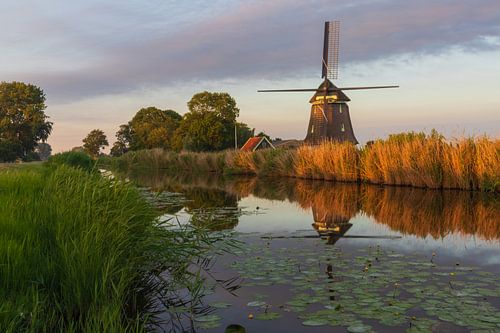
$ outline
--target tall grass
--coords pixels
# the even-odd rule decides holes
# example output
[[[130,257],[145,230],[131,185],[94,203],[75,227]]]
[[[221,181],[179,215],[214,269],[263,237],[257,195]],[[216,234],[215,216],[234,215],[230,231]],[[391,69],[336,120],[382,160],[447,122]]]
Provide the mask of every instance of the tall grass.
[[[184,152],[179,154],[158,150],[141,151],[129,153],[112,163],[119,164],[122,169],[143,168],[164,168],[176,173],[203,173],[208,172],[238,174],[253,174],[261,176],[281,176],[354,182],[408,186],[437,189],[441,188],[490,191],[500,191],[500,140],[495,140],[485,137],[460,139],[448,141],[441,135],[434,131],[429,135],[411,132],[391,135],[386,140],[378,140],[366,147],[357,147],[349,143],[327,141],[317,146],[302,146],[295,150],[261,150],[254,152],[226,151],[215,153],[194,153]]]
[[[131,185],[104,179],[97,174],[75,169],[67,166],[62,166],[34,171],[0,171],[0,332],[110,332],[143,331],[150,322],[148,312],[152,311],[159,295],[166,295],[172,287],[188,283],[187,266],[205,251],[211,240],[205,234],[187,230],[173,231],[157,220],[154,210]]]

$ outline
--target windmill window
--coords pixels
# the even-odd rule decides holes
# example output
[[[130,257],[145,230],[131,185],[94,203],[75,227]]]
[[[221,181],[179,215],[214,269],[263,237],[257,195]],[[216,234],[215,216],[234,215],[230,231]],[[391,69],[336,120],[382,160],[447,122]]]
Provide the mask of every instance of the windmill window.
[[[311,133],[314,133],[314,125],[312,125],[311,129]]]
[[[344,132],[345,132],[345,127],[343,123],[341,125],[341,131]]]
[[[342,105],[339,105],[339,113],[342,113]]]

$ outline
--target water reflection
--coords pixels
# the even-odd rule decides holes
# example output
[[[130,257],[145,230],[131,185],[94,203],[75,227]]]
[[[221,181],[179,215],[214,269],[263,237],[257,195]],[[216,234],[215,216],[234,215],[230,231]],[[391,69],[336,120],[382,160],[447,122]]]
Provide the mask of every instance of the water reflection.
[[[363,213],[371,217],[374,221],[402,234],[439,239],[451,234],[473,235],[485,240],[500,240],[500,204],[499,195],[464,191],[434,191],[421,189],[397,187],[384,187],[361,184],[345,184],[285,178],[275,179],[264,179],[249,177],[241,177],[229,179],[214,176],[197,178],[190,178],[185,175],[174,178],[161,173],[139,174],[128,175],[129,178],[143,186],[147,186],[157,191],[183,192],[187,199],[184,209],[192,215],[192,223],[206,223],[208,210],[220,209],[211,215],[212,220],[225,221],[217,228],[232,228],[237,225],[239,216],[238,201],[250,195],[259,198],[292,202],[307,210],[312,210],[312,227],[321,234],[330,234],[332,242],[345,234],[352,226],[350,222],[354,216]]]

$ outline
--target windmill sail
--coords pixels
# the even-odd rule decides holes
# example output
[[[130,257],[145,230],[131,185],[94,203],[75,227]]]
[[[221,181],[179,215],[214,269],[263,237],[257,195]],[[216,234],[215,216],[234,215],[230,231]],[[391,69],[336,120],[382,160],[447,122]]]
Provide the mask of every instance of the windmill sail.
[[[332,21],[330,22],[325,22],[324,37],[323,53],[322,64],[322,78],[331,79],[338,79],[338,71],[339,49],[339,43],[340,21]]]
[[[395,88],[399,88],[399,86],[395,85],[390,85],[388,86],[371,86],[349,87],[335,87],[331,86],[328,88],[328,92],[331,92],[347,90],[359,90],[380,89]],[[259,90],[256,92],[323,92],[326,90],[322,88],[302,88],[300,89],[277,89]]]

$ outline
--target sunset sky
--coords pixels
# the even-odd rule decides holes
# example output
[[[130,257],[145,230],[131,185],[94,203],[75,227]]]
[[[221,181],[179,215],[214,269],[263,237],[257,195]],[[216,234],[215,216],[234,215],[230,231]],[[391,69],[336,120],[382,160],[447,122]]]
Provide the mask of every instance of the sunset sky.
[[[276,94],[259,94],[256,89],[315,88],[320,84],[323,23],[327,20],[341,20],[340,67],[338,86],[400,84],[400,89],[349,92],[351,116],[355,133],[361,143],[399,131],[438,129],[448,137],[485,134],[500,137],[500,0],[411,1],[391,0],[325,0],[297,1],[288,0],[254,1],[221,0],[203,1],[131,0],[81,1],[0,0],[0,81],[23,81],[39,85],[47,93],[47,112],[54,124],[54,130],[48,141],[56,152],[80,146],[82,138],[93,128],[105,130],[111,145],[118,126],[130,120],[141,107],[154,106],[183,113],[187,111],[187,102],[193,94],[204,90],[229,92],[236,100],[240,109],[240,120],[275,137],[304,139],[310,111],[310,93]]]

